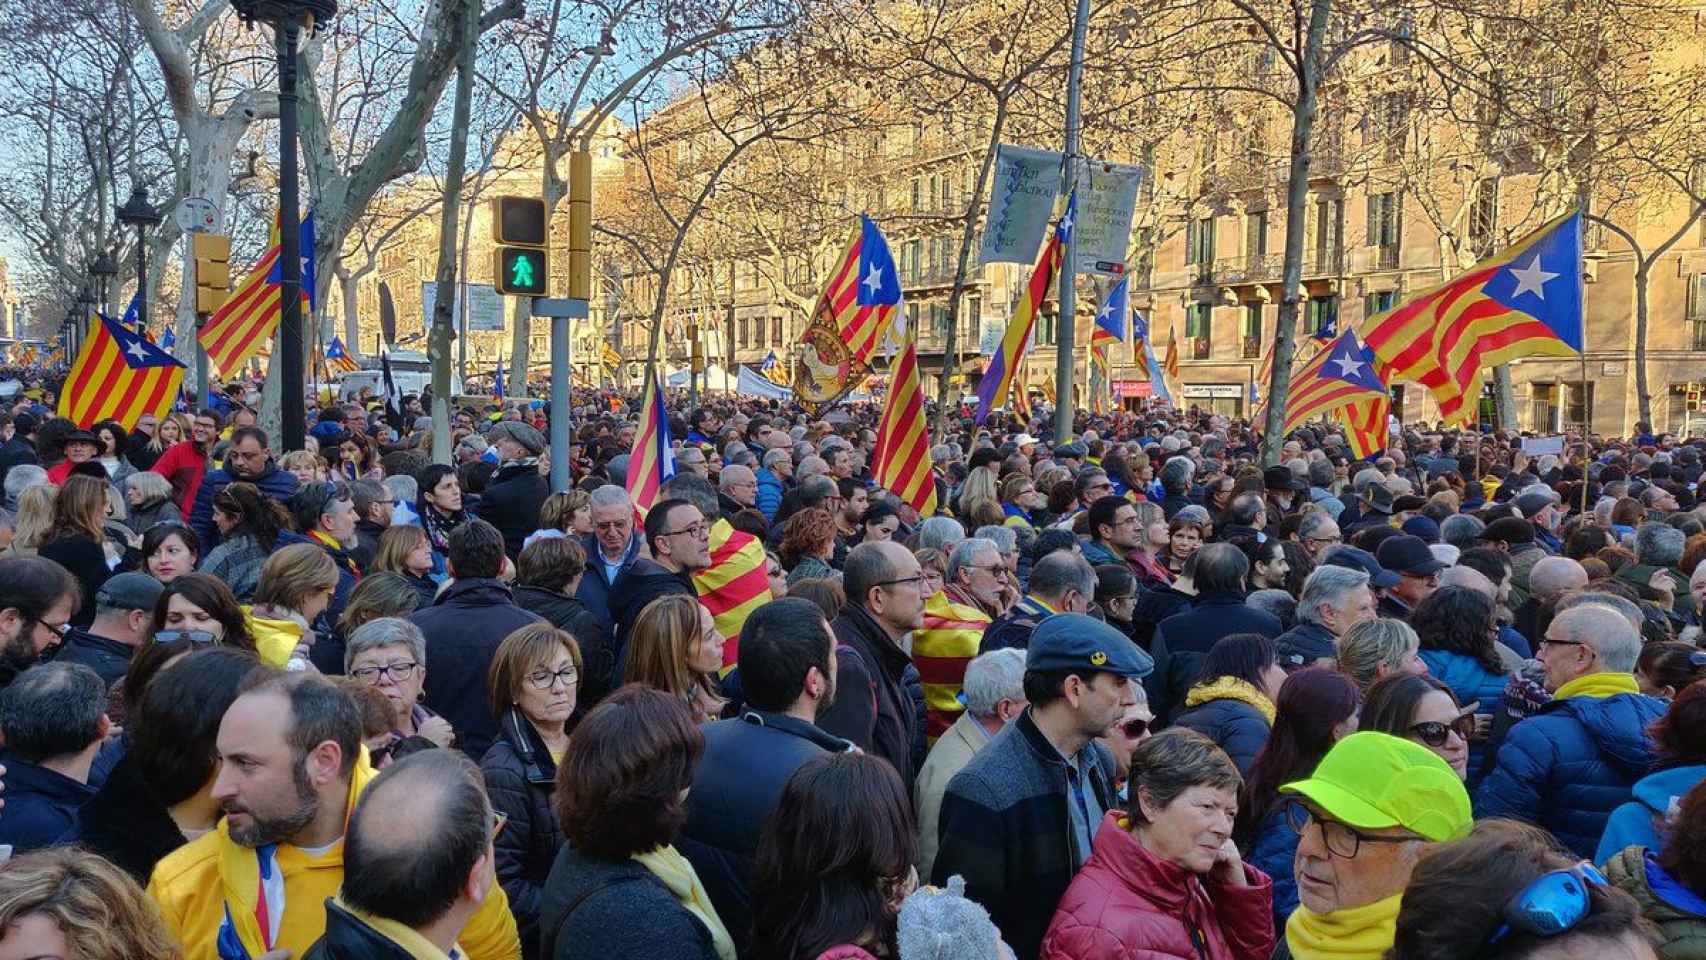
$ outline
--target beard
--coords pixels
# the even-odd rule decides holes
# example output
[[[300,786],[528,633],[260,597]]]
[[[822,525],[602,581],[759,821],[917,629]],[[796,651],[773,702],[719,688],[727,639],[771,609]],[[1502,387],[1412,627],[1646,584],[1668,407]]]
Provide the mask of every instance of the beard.
[[[232,840],[245,847],[251,848],[288,841],[313,821],[319,811],[319,797],[308,780],[302,762],[293,764],[293,780],[297,795],[297,805],[292,811],[276,817],[265,817],[247,808],[230,804],[225,805],[225,813],[239,812],[247,814],[251,820],[245,825],[239,826],[228,821],[228,830]]]
[[[5,671],[13,674],[20,673],[39,662],[40,657],[32,638],[36,625],[34,621],[26,621],[19,631],[17,635],[0,644],[0,671]]]

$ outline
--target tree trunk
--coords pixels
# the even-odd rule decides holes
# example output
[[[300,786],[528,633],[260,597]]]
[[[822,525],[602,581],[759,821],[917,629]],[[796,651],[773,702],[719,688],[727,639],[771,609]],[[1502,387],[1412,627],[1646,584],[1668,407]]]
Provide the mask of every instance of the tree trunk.
[[[1278,462],[1284,440],[1283,430],[1295,348],[1295,334],[1302,292],[1301,281],[1312,130],[1316,116],[1321,52],[1333,0],[1312,0],[1304,46],[1298,58],[1298,89],[1293,111],[1290,165],[1286,197],[1286,220],[1282,296],[1276,324],[1276,340],[1263,433],[1262,462],[1270,465]]]
[[[963,224],[956,272],[947,310],[942,369],[938,394],[937,437],[944,438],[950,434],[950,382],[957,366],[957,332],[962,290],[966,284],[973,244],[976,240],[978,214],[1008,113],[1008,100],[1002,97],[997,103],[991,131],[972,196],[967,199],[967,208]],[[981,330],[976,330],[972,335],[981,337]]]
[[[344,317],[345,346],[352,359],[358,359],[361,353],[360,332],[358,318],[358,299],[359,275],[342,268],[340,256],[340,268],[337,273]]]
[[[1494,398],[1495,404],[1496,429],[1516,430],[1517,426],[1516,404],[1513,384],[1508,364],[1500,364],[1493,368],[1495,392]],[[1479,398],[1473,398],[1478,410]]]
[[[1649,323],[1649,287],[1651,259],[1639,259],[1634,279],[1636,300],[1635,307],[1635,337],[1634,360],[1639,419],[1650,426],[1653,424],[1647,362],[1647,346]],[[1584,353],[1586,348],[1584,329]]]
[[[444,186],[439,257],[436,274],[438,289],[428,348],[432,371],[433,460],[439,463],[451,463],[450,415],[452,324],[457,276],[457,243],[462,183],[466,162],[467,132],[474,71],[474,53],[478,40],[479,4],[474,0],[460,0],[463,10],[458,40],[461,45],[454,101],[451,139]]]

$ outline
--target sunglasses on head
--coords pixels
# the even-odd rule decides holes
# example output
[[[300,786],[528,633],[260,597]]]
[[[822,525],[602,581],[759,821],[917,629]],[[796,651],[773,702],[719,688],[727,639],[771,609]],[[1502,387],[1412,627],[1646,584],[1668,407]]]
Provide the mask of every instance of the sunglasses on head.
[[[1121,724],[1121,731],[1127,739],[1134,740],[1141,738],[1148,732],[1151,721],[1139,718],[1126,721]]]
[[[1473,714],[1466,714],[1451,722],[1430,721],[1412,724],[1409,731],[1429,747],[1442,747],[1448,742],[1450,733],[1455,730],[1466,742],[1475,728],[1475,720]]]

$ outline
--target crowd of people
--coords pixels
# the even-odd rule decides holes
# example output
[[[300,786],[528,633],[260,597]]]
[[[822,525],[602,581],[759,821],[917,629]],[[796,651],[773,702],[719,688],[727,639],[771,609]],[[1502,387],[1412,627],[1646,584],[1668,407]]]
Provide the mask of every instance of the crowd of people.
[[[1039,441],[1047,419],[976,424],[963,408],[930,450],[937,508],[927,517],[872,477],[879,407],[854,404],[817,419],[792,406],[732,398],[669,402],[675,472],[647,505],[627,492],[638,399],[576,392],[568,478],[549,477],[549,408],[526,400],[455,407],[452,463],[430,462],[431,423],[413,397],[401,422],[376,405],[317,403],[304,448],[277,450],[240,385],[207,409],[85,429],[49,413],[50,393],[0,408],[0,845],[0,958],[704,960],[1181,960],[1706,957],[1706,491],[1706,444],[1665,435],[1571,437],[1562,454],[1531,455],[1520,436],[1395,425],[1383,454],[1358,462],[1334,428],[1300,428],[1267,466],[1250,425],[1197,409],[1080,414],[1067,443]]]

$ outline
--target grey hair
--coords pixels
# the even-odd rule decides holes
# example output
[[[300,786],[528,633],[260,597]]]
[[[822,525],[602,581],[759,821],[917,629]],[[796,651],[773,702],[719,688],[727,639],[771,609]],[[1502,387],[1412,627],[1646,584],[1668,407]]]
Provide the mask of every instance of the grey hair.
[[[827,474],[829,467],[826,459],[820,456],[807,454],[804,458],[796,456],[795,478],[797,482],[802,483],[810,477]]]
[[[1068,590],[1075,589],[1088,599],[1094,597],[1097,581],[1095,569],[1080,555],[1070,550],[1057,550],[1039,559],[1031,568],[1028,586],[1031,593],[1047,600],[1056,600],[1063,597]]]
[[[418,498],[418,483],[414,477],[407,474],[396,474],[385,478],[382,482],[382,486],[399,502],[413,505]]]
[[[1016,528],[1002,525],[989,524],[979,527],[974,533],[974,537],[994,542],[999,550],[1004,554],[1010,553],[1016,550],[1018,537]]]
[[[948,444],[940,443],[930,447],[930,454],[934,462],[939,463],[947,462],[951,457],[951,448]]]
[[[1478,518],[1468,514],[1454,514],[1445,518],[1440,525],[1442,541],[1464,550],[1470,549],[1478,545],[1476,537],[1485,530],[1485,523]]]
[[[717,492],[708,479],[690,471],[683,471],[661,485],[659,489],[659,498],[678,498],[683,499],[694,505],[708,522],[715,522],[721,513]]]
[[[1367,588],[1370,578],[1366,571],[1336,566],[1329,563],[1317,567],[1306,579],[1299,597],[1297,617],[1300,622],[1322,624],[1320,606],[1326,605],[1340,611],[1347,605],[1350,591]]]
[[[785,456],[792,460],[792,456],[791,451],[779,447],[768,450],[764,455],[762,462],[762,466],[766,469],[770,469]]]
[[[1315,510],[1305,514],[1300,521],[1298,526],[1297,535],[1300,541],[1306,541],[1311,539],[1325,527],[1330,524],[1336,525],[1336,520],[1324,510]]]
[[[963,684],[967,711],[975,717],[984,718],[991,716],[1000,700],[1024,700],[1023,677],[1025,672],[1026,652],[1016,648],[1003,648],[981,654],[970,661],[966,668]]]
[[[1635,552],[1639,564],[1669,567],[1680,562],[1685,546],[1686,537],[1681,530],[1662,523],[1648,522],[1640,525],[1635,531]]]
[[[146,500],[172,496],[172,489],[170,483],[163,475],[148,471],[138,471],[128,476],[123,483],[127,490],[135,489]]]
[[[1337,662],[1340,670],[1349,676],[1364,690],[1377,679],[1380,666],[1385,666],[1394,671],[1401,669],[1404,661],[1411,653],[1419,649],[1419,636],[1409,624],[1401,620],[1388,618],[1379,618],[1357,624],[1348,630],[1339,642]]]
[[[6,472],[3,489],[7,505],[15,505],[22,492],[30,486],[48,482],[47,471],[37,464],[21,464],[12,467]]]
[[[1613,608],[1598,603],[1587,603],[1564,610],[1556,615],[1549,629],[1560,629],[1571,639],[1584,643],[1596,651],[1604,669],[1611,672],[1631,672],[1634,668],[1642,646],[1639,629]]]
[[[960,540],[950,551],[945,573],[945,580],[950,583],[958,582],[958,573],[964,568],[975,565],[976,557],[987,551],[999,556],[999,547],[991,540],[974,537]]]
[[[1195,463],[1185,456],[1174,456],[1166,461],[1161,471],[1160,478],[1164,486],[1179,486],[1190,483],[1195,471]]]
[[[623,487],[612,484],[606,484],[593,490],[589,498],[589,506],[593,509],[604,507],[610,507],[631,508],[632,503],[627,492]]]
[[[1268,612],[1281,621],[1282,626],[1288,627],[1295,622],[1297,602],[1288,592],[1282,589],[1269,588],[1256,590],[1248,594],[1245,601],[1246,606]]]
[[[1370,467],[1358,471],[1353,477],[1352,486],[1355,491],[1360,494],[1370,486],[1385,481],[1385,475],[1378,469]]]
[[[919,529],[919,544],[921,548],[930,548],[947,551],[957,543],[965,538],[964,529],[957,520],[947,517],[930,517],[923,521]]]
[[[1207,525],[1212,524],[1212,519],[1206,507],[1200,504],[1189,504],[1178,511],[1172,519]]]
[[[401,645],[406,647],[417,664],[424,665],[426,661],[425,638],[420,628],[406,619],[394,617],[381,617],[367,622],[353,631],[347,639],[344,657],[344,667],[346,674],[358,655],[384,646]]]
[[[1638,605],[1622,596],[1606,592],[1584,590],[1568,593],[1556,602],[1555,609],[1557,614],[1576,607],[1590,604],[1608,607],[1620,613],[1638,634],[1645,622],[1645,617]]]
[[[1335,468],[1331,462],[1323,458],[1310,461],[1307,470],[1309,482],[1314,486],[1325,487],[1332,483],[1335,476]]]

